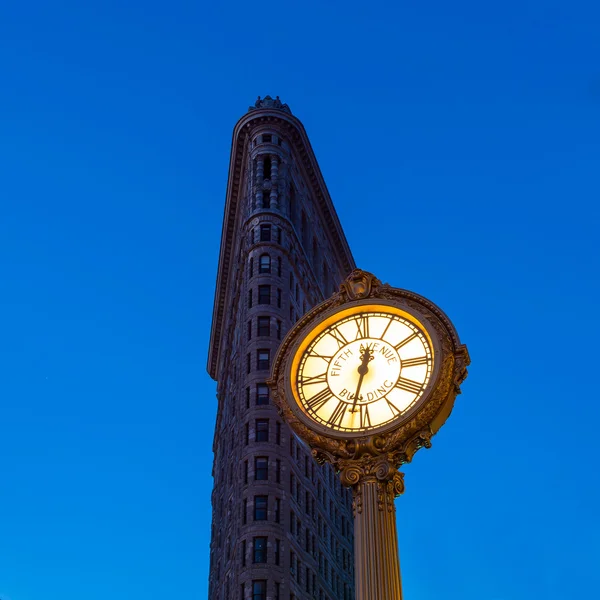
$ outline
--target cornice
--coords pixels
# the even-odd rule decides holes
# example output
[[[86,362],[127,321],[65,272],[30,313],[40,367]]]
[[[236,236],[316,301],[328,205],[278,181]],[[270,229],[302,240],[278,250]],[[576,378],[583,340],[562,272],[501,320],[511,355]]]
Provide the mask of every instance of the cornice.
[[[332,238],[332,246],[345,270],[349,274],[355,267],[355,263],[306,132],[300,120],[290,114],[277,109],[260,108],[251,111],[242,117],[234,127],[231,152],[216,285],[208,356],[207,369],[211,377],[217,380],[226,302],[231,281],[232,263],[235,258],[232,254],[235,244],[234,236],[240,202],[244,199],[239,196],[243,185],[243,175],[249,138],[255,129],[264,125],[273,125],[284,134],[294,155],[300,160],[300,164],[323,216],[325,228]]]

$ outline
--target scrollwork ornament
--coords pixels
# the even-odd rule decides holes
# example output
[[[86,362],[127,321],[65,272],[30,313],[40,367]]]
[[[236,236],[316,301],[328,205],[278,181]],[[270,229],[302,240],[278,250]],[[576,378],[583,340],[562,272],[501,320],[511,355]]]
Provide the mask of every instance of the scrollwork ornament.
[[[353,487],[359,483],[364,472],[359,463],[355,462],[351,462],[350,464],[344,466],[344,468],[340,469],[340,477],[342,484],[347,487]]]

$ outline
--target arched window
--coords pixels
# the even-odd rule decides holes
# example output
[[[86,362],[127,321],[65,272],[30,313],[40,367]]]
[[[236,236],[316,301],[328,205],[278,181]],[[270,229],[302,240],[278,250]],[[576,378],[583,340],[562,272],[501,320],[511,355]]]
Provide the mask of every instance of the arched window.
[[[270,273],[271,271],[271,258],[269,254],[263,254],[260,256],[259,267],[259,273]]]

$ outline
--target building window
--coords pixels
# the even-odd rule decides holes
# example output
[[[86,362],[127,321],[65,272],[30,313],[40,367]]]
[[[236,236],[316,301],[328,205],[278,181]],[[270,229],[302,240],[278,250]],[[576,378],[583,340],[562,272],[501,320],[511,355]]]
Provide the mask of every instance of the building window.
[[[276,483],[280,483],[281,479],[281,461],[280,459],[276,459]]]
[[[269,419],[257,419],[255,427],[256,427],[255,432],[255,442],[269,442]]]
[[[251,257],[248,264],[249,277],[251,277],[253,276],[254,266],[254,259]]]
[[[258,349],[257,352],[257,370],[268,370],[270,367],[270,349]]]
[[[292,272],[290,270],[289,283],[289,287],[290,291],[292,291],[294,287],[294,276]]]
[[[275,546],[274,550],[275,556],[275,565],[280,565],[281,544],[281,540],[277,539],[275,541]]]
[[[268,457],[255,457],[255,480],[257,481],[268,480]]]
[[[248,445],[249,441],[249,425],[247,422],[245,425],[245,445]]]
[[[270,331],[270,317],[266,316],[259,316],[257,320],[257,336],[270,336],[271,332]]]
[[[280,519],[281,503],[279,498],[275,498],[275,521],[276,523],[280,523]]]
[[[302,211],[301,216],[301,239],[302,245],[307,255],[308,253],[308,222],[305,211]]]
[[[282,307],[282,291],[281,289],[277,289],[277,307],[280,308]]]
[[[257,390],[256,405],[265,405],[269,404],[269,390],[268,386],[264,383],[258,383],[257,386]]]
[[[267,520],[267,508],[268,496],[264,495],[254,496],[254,520],[257,521]]]
[[[270,304],[271,289],[271,285],[258,285],[258,304]],[[250,298],[251,300],[251,295]]]
[[[242,521],[243,525],[246,525],[247,521],[247,499],[244,499],[243,501],[242,514]]]
[[[262,137],[262,142],[265,143],[271,143],[272,141],[272,135],[270,134],[263,134]]]
[[[249,320],[247,323],[247,338],[249,341],[252,337],[252,320]]]
[[[260,256],[259,265],[259,273],[261,274],[270,273],[271,271],[271,258],[269,254],[263,254]]]
[[[244,484],[247,484],[248,482],[248,460],[245,460],[244,463]]]
[[[281,445],[281,422],[277,421],[276,424],[276,443],[279,445]]]
[[[282,231],[281,227],[277,227],[276,232],[276,241],[280,246],[282,243]]]
[[[246,364],[247,369],[247,373],[250,373],[251,371],[251,354],[249,353],[247,353],[247,366]]]
[[[281,586],[279,582],[275,582],[275,600],[281,600],[281,592],[280,588]]]
[[[267,537],[255,537],[253,541],[253,563],[267,563]]]
[[[279,341],[281,338],[282,328],[282,324],[281,320],[277,320],[276,327],[276,336]]]
[[[267,580],[252,580],[252,600],[267,600]]]
[[[264,179],[270,179],[271,177],[271,173],[272,161],[270,156],[265,156],[263,163],[263,175]]]
[[[281,257],[277,257],[277,273],[278,277],[281,277],[282,273],[282,261]]]
[[[249,409],[250,407],[250,387],[246,387],[246,408]]]
[[[252,308],[253,304],[253,292],[251,288],[248,293],[248,308]]]
[[[246,540],[245,540],[242,541],[241,550],[241,563],[244,568],[246,565],[246,545],[247,547]]]
[[[261,224],[260,227],[260,241],[263,242],[270,242],[271,240],[271,225],[269,224]]]

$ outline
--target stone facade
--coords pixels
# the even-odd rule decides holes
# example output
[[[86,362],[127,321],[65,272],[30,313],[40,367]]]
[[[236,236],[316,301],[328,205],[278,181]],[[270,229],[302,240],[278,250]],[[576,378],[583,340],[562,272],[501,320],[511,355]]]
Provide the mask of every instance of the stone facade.
[[[218,413],[214,436],[213,507],[209,587],[209,600],[335,600],[354,599],[353,523],[350,491],[342,486],[330,466],[319,466],[306,448],[281,420],[271,401],[266,383],[279,342],[296,320],[310,308],[333,293],[355,265],[304,128],[286,104],[268,97],[256,101],[234,130],[207,371],[217,382]]]

